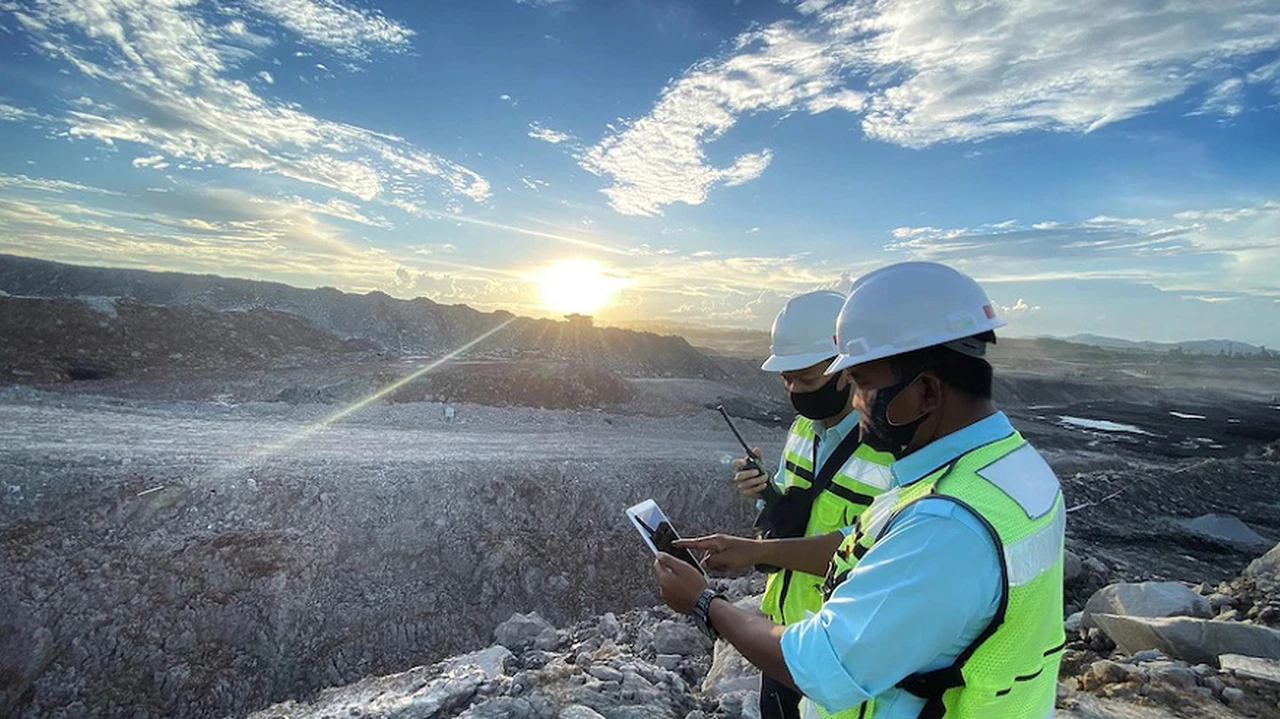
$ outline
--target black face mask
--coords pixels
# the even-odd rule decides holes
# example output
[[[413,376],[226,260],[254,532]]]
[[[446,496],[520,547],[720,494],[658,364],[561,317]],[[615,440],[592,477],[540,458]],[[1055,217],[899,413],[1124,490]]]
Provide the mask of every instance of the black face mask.
[[[919,378],[919,374],[911,378],[877,390],[875,399],[869,411],[868,421],[862,427],[861,441],[877,451],[889,452],[899,459],[905,454],[904,449],[914,436],[917,429],[931,413],[925,412],[910,422],[900,425],[894,425],[888,418],[888,408],[894,399]]]
[[[843,391],[837,388],[839,373],[817,390],[802,393],[790,392],[789,396],[793,406],[800,415],[813,420],[822,420],[837,416],[848,407],[851,386],[847,384]]]

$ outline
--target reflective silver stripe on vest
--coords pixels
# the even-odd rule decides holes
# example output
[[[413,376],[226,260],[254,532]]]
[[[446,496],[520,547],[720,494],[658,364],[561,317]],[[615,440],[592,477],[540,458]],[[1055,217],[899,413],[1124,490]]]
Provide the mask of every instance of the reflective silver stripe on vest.
[[[996,486],[1022,507],[1030,518],[1035,519],[1043,516],[1053,508],[1060,492],[1059,482],[1052,470],[1036,450],[1027,443],[978,471],[977,474]]]
[[[860,530],[863,536],[878,537],[888,521],[895,513],[898,498],[902,491],[902,487],[894,487],[878,496],[864,513],[859,517],[860,525]]]
[[[1005,546],[1004,551],[1008,573],[1009,586],[1014,587],[1028,583],[1057,564],[1062,556],[1066,516],[1064,508],[1060,505],[1055,515],[1049,523],[1030,535]]]
[[[840,473],[859,482],[878,489],[885,490],[890,489],[892,476],[889,467],[861,458],[854,456],[845,464]]]

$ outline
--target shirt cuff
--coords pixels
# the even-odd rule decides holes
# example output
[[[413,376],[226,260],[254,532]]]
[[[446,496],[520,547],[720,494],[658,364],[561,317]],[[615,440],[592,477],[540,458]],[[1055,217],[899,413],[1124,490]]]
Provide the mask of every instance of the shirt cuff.
[[[784,661],[798,690],[804,695],[830,712],[856,706],[870,699],[870,695],[849,676],[829,640],[826,627],[820,614],[788,626],[782,635],[781,646]]]

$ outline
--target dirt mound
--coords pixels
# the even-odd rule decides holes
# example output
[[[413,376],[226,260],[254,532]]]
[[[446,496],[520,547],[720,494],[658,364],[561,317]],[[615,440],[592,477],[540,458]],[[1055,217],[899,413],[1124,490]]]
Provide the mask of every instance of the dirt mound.
[[[6,339],[0,347],[0,377],[18,381],[85,380],[198,371],[306,365],[333,356],[356,356],[373,350],[369,342],[341,340],[291,315],[263,309],[234,312],[217,312],[196,307],[169,308],[110,298],[58,299],[0,297],[0,336]]]

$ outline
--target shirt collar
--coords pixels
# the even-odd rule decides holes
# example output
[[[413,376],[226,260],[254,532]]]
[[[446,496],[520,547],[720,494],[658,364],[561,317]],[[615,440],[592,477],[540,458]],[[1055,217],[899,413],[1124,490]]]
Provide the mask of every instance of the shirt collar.
[[[859,422],[859,412],[852,411],[836,425],[829,428],[824,427],[821,420],[813,420],[813,429],[816,436],[821,443],[828,446],[839,444],[850,432],[856,428]]]
[[[996,412],[986,418],[940,438],[893,463],[890,468],[894,487],[913,483],[955,458],[978,447],[1001,439],[1013,433],[1014,429],[1003,412]]]

